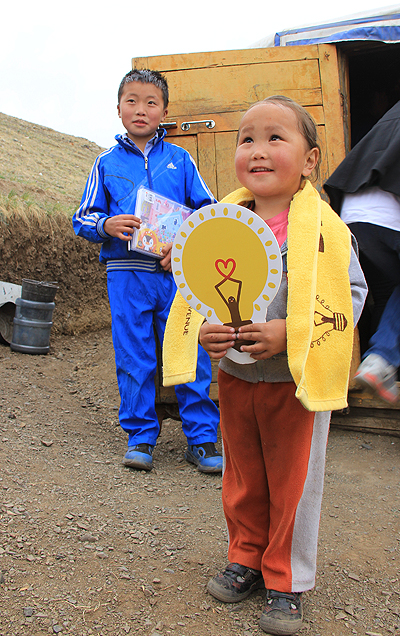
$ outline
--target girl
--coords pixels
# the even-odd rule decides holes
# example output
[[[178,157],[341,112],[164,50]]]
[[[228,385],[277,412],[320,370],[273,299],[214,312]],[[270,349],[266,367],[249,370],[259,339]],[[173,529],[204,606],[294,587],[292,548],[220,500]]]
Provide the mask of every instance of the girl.
[[[315,582],[317,541],[323,485],[325,456],[331,409],[345,407],[352,350],[353,326],[359,318],[366,294],[366,284],[345,225],[321,198],[307,179],[318,166],[320,154],[315,124],[305,109],[285,96],[274,96],[257,103],[246,112],[240,123],[235,161],[236,175],[244,187],[228,196],[224,201],[248,206],[269,225],[281,246],[284,273],[279,291],[269,307],[266,323],[241,326],[237,333],[229,326],[204,323],[200,330],[200,342],[212,358],[220,360],[218,381],[222,436],[226,463],[223,478],[223,506],[229,532],[228,567],[208,582],[208,591],[219,600],[229,603],[240,601],[262,586],[267,589],[266,604],[260,620],[260,627],[270,634],[290,635],[302,626],[302,592],[312,588]],[[237,364],[224,356],[237,340],[255,341],[250,346],[242,345],[241,350],[250,353],[256,362],[248,365]]]

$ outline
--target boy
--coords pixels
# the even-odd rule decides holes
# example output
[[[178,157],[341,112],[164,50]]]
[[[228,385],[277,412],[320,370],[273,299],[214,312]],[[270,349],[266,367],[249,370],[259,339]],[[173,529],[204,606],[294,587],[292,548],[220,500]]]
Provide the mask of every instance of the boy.
[[[154,327],[162,344],[166,321],[176,288],[171,274],[170,255],[171,245],[164,249],[162,260],[132,251],[128,251],[127,246],[134,230],[142,222],[134,215],[137,189],[143,185],[193,209],[216,202],[202,179],[190,155],[180,147],[164,142],[166,131],[158,127],[167,115],[168,89],[166,80],[160,73],[150,70],[133,70],[126,74],[120,84],[118,95],[118,113],[126,130],[125,134],[116,136],[117,145],[102,153],[96,160],[86,185],[80,206],[73,218],[74,232],[92,242],[102,243],[100,261],[107,266],[107,284],[112,320],[112,331],[118,383],[121,400],[119,415],[120,426],[128,433],[128,450],[123,460],[124,465],[137,469],[152,470],[152,454],[160,430],[155,408],[155,392],[154,379],[157,365],[154,332]],[[208,356],[200,346],[196,379],[192,384],[176,386],[176,390],[183,430],[189,443],[184,457],[205,473],[222,472],[222,458],[215,448],[219,418],[218,409],[209,397],[211,368]]]

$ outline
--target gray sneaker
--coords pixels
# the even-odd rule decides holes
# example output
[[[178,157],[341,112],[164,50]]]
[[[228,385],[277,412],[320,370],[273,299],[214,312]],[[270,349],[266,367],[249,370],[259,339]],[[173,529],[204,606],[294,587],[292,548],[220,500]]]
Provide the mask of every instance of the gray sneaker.
[[[233,603],[238,602],[246,598],[254,591],[264,587],[264,583],[261,571],[252,569],[237,563],[230,563],[224,571],[209,580],[207,587],[208,592],[213,596],[219,600],[228,603]]]
[[[384,358],[377,354],[370,354],[361,363],[354,377],[356,384],[363,388],[372,389],[386,402],[393,404],[397,401],[399,394],[399,390],[396,382],[397,378],[397,369],[388,363]]]
[[[302,627],[303,617],[303,610],[302,606],[301,593],[284,593],[273,590],[267,590],[266,601],[266,606],[260,618],[260,625],[261,629],[271,635],[284,636],[290,636],[295,633]]]

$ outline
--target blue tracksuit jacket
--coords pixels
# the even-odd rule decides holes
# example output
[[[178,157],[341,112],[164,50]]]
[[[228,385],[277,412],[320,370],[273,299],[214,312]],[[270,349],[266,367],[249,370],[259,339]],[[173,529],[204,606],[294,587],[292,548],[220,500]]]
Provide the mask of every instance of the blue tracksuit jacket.
[[[100,261],[107,264],[107,271],[118,269],[136,269],[134,260],[149,264],[149,271],[156,271],[156,261],[152,257],[128,251],[126,242],[109,236],[102,230],[106,218],[119,214],[134,214],[137,190],[142,185],[156,192],[195,210],[216,201],[201,177],[193,160],[189,153],[178,146],[164,141],[166,131],[162,129],[157,140],[146,157],[135,145],[130,143],[121,134],[116,137],[118,144],[99,155],[94,164],[86,185],[80,206],[73,218],[74,232],[92,242],[102,243]]]

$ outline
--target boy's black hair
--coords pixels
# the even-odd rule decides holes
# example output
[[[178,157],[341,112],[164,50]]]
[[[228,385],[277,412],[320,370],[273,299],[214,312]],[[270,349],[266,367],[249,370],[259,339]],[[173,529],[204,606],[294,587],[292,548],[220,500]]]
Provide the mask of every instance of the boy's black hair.
[[[167,108],[169,101],[169,92],[166,78],[158,71],[147,69],[135,69],[128,72],[123,78],[120,84],[118,92],[118,103],[119,105],[123,90],[126,84],[135,81],[143,83],[150,83],[161,89],[163,97],[164,108]]]

